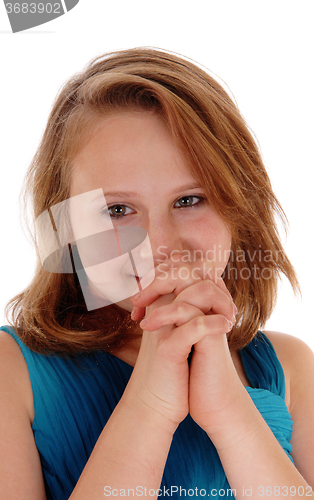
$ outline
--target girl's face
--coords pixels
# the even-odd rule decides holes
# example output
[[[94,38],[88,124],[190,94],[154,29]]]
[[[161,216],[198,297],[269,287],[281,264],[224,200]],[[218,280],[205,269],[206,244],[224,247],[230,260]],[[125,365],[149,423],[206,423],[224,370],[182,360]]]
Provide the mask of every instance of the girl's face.
[[[202,257],[215,261],[215,265],[221,276],[230,255],[231,239],[230,232],[221,218],[217,215],[198,180],[193,177],[187,161],[171,136],[164,121],[153,112],[121,112],[110,114],[103,119],[90,140],[82,149],[74,160],[70,192],[71,197],[86,194],[72,200],[84,200],[71,213],[71,217],[74,239],[116,227],[119,232],[121,227],[139,226],[147,231],[150,244],[146,241],[141,247],[142,270],[140,278],[147,272],[152,264],[156,266],[171,257],[175,260],[178,253],[182,254],[183,260],[192,261]],[[87,276],[96,288],[100,289],[99,283],[106,281],[106,286],[119,291],[126,290],[124,299],[119,301],[119,294],[110,296],[110,300],[117,303],[126,310],[132,310],[132,305],[128,297],[137,291],[134,287],[134,274],[131,286],[128,255],[124,253],[114,260],[106,261],[106,277],[100,277],[102,265],[84,266],[84,254],[82,260]],[[110,230],[111,236],[116,231]]]

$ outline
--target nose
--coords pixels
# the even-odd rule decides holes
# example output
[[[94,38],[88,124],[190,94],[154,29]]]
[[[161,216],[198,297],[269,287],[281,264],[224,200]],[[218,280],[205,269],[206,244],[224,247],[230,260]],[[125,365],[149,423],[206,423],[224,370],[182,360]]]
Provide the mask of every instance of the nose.
[[[169,258],[173,255],[182,252],[183,246],[180,230],[175,223],[170,214],[168,217],[152,218],[145,228],[148,234],[148,237],[155,266],[156,266]],[[147,258],[149,245],[145,245],[140,257],[144,259]]]

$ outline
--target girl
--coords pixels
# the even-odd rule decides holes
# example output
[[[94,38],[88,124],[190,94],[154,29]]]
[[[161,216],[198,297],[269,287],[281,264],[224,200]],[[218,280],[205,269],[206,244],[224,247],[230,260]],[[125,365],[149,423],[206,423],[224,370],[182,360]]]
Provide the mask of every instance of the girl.
[[[147,496],[151,497],[210,496],[287,498],[313,496],[314,474],[314,353],[300,340],[283,334],[259,331],[270,315],[275,302],[277,279],[282,272],[297,291],[297,277],[280,243],[275,224],[275,215],[285,218],[273,192],[256,144],[237,108],[223,88],[199,67],[184,59],[165,52],[148,49],[132,49],[99,57],[64,86],[54,105],[41,143],[27,176],[27,189],[32,197],[39,261],[31,286],[11,301],[12,325],[2,328],[0,356],[1,438],[1,498],[25,500],[94,500],[110,496]]]

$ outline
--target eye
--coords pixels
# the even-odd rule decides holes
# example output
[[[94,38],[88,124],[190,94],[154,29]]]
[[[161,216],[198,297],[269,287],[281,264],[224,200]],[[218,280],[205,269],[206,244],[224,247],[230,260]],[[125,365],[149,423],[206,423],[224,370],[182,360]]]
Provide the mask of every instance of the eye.
[[[105,210],[104,211],[105,214],[109,214],[111,218],[121,218],[129,214],[130,213],[132,213],[132,211],[128,206],[120,204],[116,204],[109,207]]]
[[[206,200],[203,196],[189,195],[188,196],[184,196],[178,199],[175,204],[176,208],[192,207],[197,206],[201,204]]]

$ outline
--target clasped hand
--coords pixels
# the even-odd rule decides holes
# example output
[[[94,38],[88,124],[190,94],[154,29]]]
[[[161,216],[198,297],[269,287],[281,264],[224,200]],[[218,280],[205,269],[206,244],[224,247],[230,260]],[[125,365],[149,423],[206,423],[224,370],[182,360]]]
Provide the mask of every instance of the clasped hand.
[[[221,277],[215,275],[215,268],[212,262],[202,260],[191,263],[187,263],[178,258],[175,262],[170,259],[155,269],[155,278],[151,284],[131,300],[135,306],[131,314],[134,320],[142,320],[140,324],[143,330],[141,346],[133,375],[132,387],[140,401],[175,428],[189,414],[203,428],[215,427],[215,420],[219,419],[219,414],[233,398],[233,380],[237,377],[228,346],[226,334],[231,330],[235,322],[236,307]],[[190,369],[187,360],[194,345]]]

